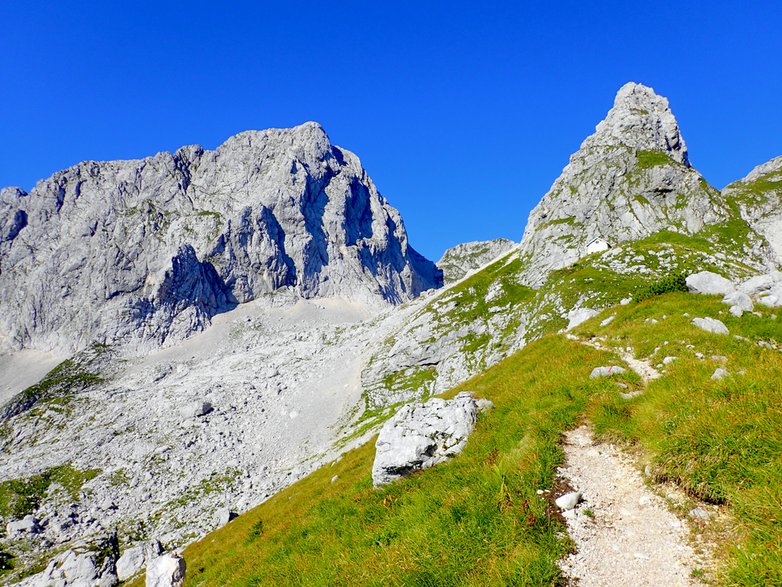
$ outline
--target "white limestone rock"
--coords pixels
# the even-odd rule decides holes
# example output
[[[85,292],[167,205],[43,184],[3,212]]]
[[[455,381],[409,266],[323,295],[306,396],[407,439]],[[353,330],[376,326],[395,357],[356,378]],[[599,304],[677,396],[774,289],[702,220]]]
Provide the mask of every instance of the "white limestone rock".
[[[562,510],[571,510],[576,507],[582,498],[582,493],[578,491],[565,494],[561,496],[555,500],[555,504]]]
[[[705,331],[717,334],[729,334],[729,331],[722,321],[709,317],[701,318],[697,317],[692,319],[692,324]]]
[[[13,187],[0,191],[0,342],[11,348],[72,351],[95,341],[132,343],[146,349],[181,339],[208,327],[215,315],[284,288],[303,298],[338,296],[380,304],[397,304],[412,299],[425,290],[441,285],[441,272],[409,246],[403,221],[377,190],[354,154],[331,144],[322,127],[311,122],[293,128],[242,132],[210,152],[194,145],[140,160],[81,163],[38,183],[29,194]]]
[[[729,280],[715,273],[707,271],[703,271],[698,273],[690,275],[686,278],[686,283],[690,292],[709,295],[719,295],[728,296],[734,294],[736,290],[736,286]]]
[[[570,330],[593,317],[599,314],[599,310],[588,308],[579,308],[569,312],[567,316],[568,322],[567,330]]]
[[[214,408],[210,403],[206,401],[196,400],[180,407],[179,412],[183,420],[188,420],[206,415],[212,412]]]
[[[21,519],[22,520],[13,521],[7,524],[6,529],[6,533],[10,538],[14,538],[20,535],[27,534],[39,534],[41,531],[38,520],[32,515],[28,515]]]
[[[735,292],[725,295],[722,302],[730,306],[735,307],[743,311],[750,312],[754,311],[754,306],[750,296],[743,292],[739,291],[733,291]]]
[[[411,403],[404,406],[381,428],[376,444],[376,454],[372,471],[373,484],[376,488],[415,471],[428,468],[451,458],[462,451],[475,425],[479,408],[478,403],[470,392],[462,392],[450,401],[434,397],[425,403]]]
[[[216,514],[217,523],[217,527],[222,527],[226,525],[230,522],[238,517],[237,513],[227,508],[221,508]]]
[[[184,558],[175,553],[169,553],[153,559],[147,563],[145,587],[183,587],[186,575],[186,564]]]
[[[146,560],[146,549],[143,545],[126,549],[119,558],[116,565],[117,574],[119,581],[126,581],[140,573],[144,567]]]
[[[713,373],[710,378],[712,380],[721,380],[728,376],[729,372],[725,369],[721,367],[717,367]]]
[[[593,369],[590,374],[590,379],[596,379],[604,377],[608,377],[616,375],[625,373],[627,370],[620,366],[600,366]]]

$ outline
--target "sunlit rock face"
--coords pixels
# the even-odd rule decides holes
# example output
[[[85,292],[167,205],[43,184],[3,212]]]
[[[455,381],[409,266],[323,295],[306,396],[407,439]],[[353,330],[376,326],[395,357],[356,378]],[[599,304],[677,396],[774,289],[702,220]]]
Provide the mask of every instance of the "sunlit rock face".
[[[410,246],[400,214],[382,197],[354,154],[331,144],[324,130],[314,122],[292,128],[245,132],[232,137],[212,152],[194,145],[140,160],[81,163],[40,182],[29,194],[17,188],[4,188],[0,194],[0,339],[5,347],[74,350],[94,341],[127,343],[151,347],[180,339],[209,325],[213,315],[284,288],[304,298],[339,296],[381,305],[401,303],[442,284],[442,273]]]
[[[730,210],[717,190],[713,189],[690,165],[686,145],[666,99],[656,94],[650,87],[629,82],[618,91],[613,107],[591,136],[585,140],[549,191],[531,213],[521,244],[521,253],[528,263],[525,281],[532,286],[540,285],[549,271],[570,265],[582,257],[595,251],[595,242],[600,250],[627,241],[640,239],[663,229],[690,234],[700,231],[704,226],[724,221],[730,217]]]

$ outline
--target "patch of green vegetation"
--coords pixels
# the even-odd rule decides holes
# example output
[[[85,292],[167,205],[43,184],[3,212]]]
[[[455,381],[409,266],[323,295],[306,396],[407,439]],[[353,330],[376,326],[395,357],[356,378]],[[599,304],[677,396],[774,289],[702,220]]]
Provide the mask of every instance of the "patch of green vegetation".
[[[634,301],[639,302],[647,299],[651,297],[674,292],[687,292],[688,290],[686,283],[686,276],[682,273],[674,275],[670,275],[649,284],[636,291],[633,297]]]
[[[574,226],[579,226],[583,223],[576,221],[574,216],[567,216],[569,217],[554,219],[546,222],[539,228],[541,229],[552,226],[561,225]]]
[[[410,368],[399,372],[391,373],[383,379],[383,386],[390,391],[401,390],[419,391],[418,397],[426,398],[431,392],[432,387],[436,378],[437,372],[434,367],[419,368],[415,367]]]
[[[633,200],[645,206],[649,206],[651,204],[650,203],[647,198],[646,199],[643,195],[637,194],[633,196]]]
[[[6,418],[19,414],[29,409],[39,401],[67,401],[72,395],[104,381],[99,375],[88,370],[81,361],[74,359],[67,359],[48,372],[41,381],[19,393],[14,399],[5,406],[3,413]]]
[[[128,474],[126,468],[120,468],[112,473],[110,477],[109,482],[112,487],[119,487],[125,485],[130,482],[131,478]]]
[[[79,470],[74,468],[69,464],[48,469],[42,473],[26,478],[11,479],[0,483],[0,515],[16,519],[32,513],[39,507],[41,502],[53,484],[59,484],[72,500],[78,500],[80,491],[84,483],[100,475],[101,469]]]
[[[639,150],[635,152],[637,161],[636,166],[641,169],[648,169],[661,166],[676,164],[677,163],[666,154],[660,151],[644,150]]]
[[[374,491],[370,475],[374,449],[373,442],[346,454],[338,463],[315,472],[185,551],[190,584],[253,585],[307,584],[312,585],[536,585],[555,584],[561,573],[555,562],[571,548],[560,521],[549,513],[549,504],[535,490],[549,486],[563,457],[559,434],[575,425],[591,394],[613,387],[613,382],[588,380],[591,367],[605,361],[604,354],[558,336],[537,342],[450,393],[468,388],[493,401],[496,409],[482,415],[463,453],[449,462]],[[248,541],[257,523],[262,522],[262,534]]]
[[[210,210],[198,210],[195,214],[199,217],[213,218],[218,221],[222,219],[222,215],[218,212]]]

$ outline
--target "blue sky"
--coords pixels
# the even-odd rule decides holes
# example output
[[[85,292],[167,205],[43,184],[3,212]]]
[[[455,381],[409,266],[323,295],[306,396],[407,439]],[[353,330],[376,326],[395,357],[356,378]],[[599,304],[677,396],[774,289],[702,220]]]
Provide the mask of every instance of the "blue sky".
[[[529,211],[545,193],[573,152],[610,108],[616,89],[629,80],[645,83],[670,99],[696,167],[717,188],[744,175],[754,166],[782,153],[782,2],[582,2],[403,2],[385,3],[333,2],[3,2],[0,9],[3,43],[0,61],[0,184],[29,188],[55,171],[87,159],[135,158],[196,143],[210,149],[241,130],[288,126],[314,119],[324,125],[333,142],[356,152],[383,194],[402,212],[414,247],[436,261],[444,249],[460,242],[498,237],[520,239]]]

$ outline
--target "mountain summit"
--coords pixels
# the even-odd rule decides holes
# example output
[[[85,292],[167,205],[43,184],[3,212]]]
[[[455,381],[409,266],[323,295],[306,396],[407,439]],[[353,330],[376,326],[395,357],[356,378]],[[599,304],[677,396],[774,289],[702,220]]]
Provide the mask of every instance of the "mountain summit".
[[[593,134],[584,141],[549,191],[532,211],[521,242],[521,255],[526,267],[523,282],[534,287],[540,286],[550,271],[567,267],[586,255],[613,247],[623,242],[641,239],[663,230],[692,235],[709,226],[739,218],[736,210],[690,166],[687,151],[676,120],[668,107],[668,101],[646,86],[630,82],[619,90],[612,108]],[[766,255],[760,249],[762,242],[749,242],[748,258]]]
[[[213,315],[284,288],[301,297],[338,296],[370,302],[400,303],[442,283],[441,271],[410,247],[401,217],[382,197],[354,154],[333,145],[320,125],[310,122],[293,128],[242,132],[210,152],[194,145],[140,160],[81,163],[40,182],[29,194],[13,188],[0,191],[0,344],[11,348],[78,349],[92,342],[135,342],[154,346],[205,328]]]

